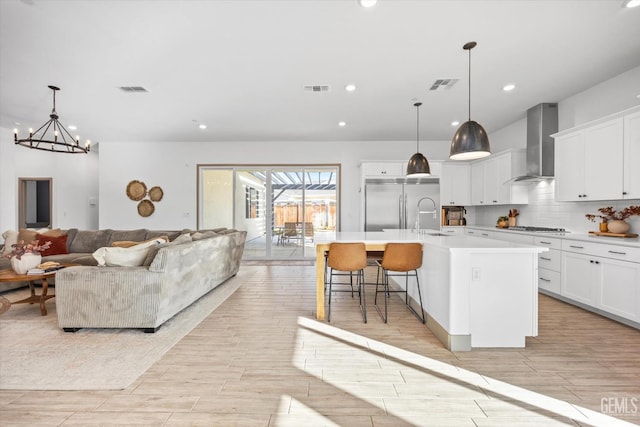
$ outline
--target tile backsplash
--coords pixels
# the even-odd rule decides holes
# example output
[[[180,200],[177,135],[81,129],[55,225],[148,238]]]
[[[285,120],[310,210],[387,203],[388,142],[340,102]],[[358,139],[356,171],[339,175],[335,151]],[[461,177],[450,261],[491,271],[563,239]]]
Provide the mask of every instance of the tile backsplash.
[[[498,217],[507,215],[510,209],[517,208],[520,214],[517,218],[518,225],[565,228],[570,232],[586,233],[590,231],[598,230],[598,224],[588,221],[584,215],[589,213],[597,214],[598,208],[610,206],[617,210],[632,205],[640,205],[640,199],[607,201],[577,202],[555,202],[554,197],[554,180],[547,180],[539,182],[518,185],[528,185],[529,204],[525,205],[507,205],[483,207],[478,206],[467,209],[468,213],[467,218],[469,224],[488,226],[494,226]],[[633,216],[626,220],[631,226],[630,232],[640,233],[640,216]]]

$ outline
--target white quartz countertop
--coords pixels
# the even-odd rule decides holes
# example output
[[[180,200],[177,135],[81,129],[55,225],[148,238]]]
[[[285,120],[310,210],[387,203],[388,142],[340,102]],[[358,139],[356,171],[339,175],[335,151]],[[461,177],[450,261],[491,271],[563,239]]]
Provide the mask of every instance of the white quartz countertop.
[[[332,242],[362,242],[368,244],[396,242],[419,242],[426,246],[432,246],[457,251],[504,252],[506,248],[511,252],[542,252],[549,249],[530,245],[526,245],[490,239],[461,235],[441,235],[440,230],[423,230],[423,233],[418,234],[411,230],[402,230],[387,230],[380,232],[338,232],[335,239],[325,239],[319,238],[315,240],[316,244]]]
[[[583,241],[606,244],[633,247],[640,248],[640,238],[625,238],[601,236],[585,233],[578,233],[568,232],[564,233],[544,232],[535,232],[517,231],[506,229],[501,229],[496,227],[468,225],[467,228],[468,228],[505,233],[524,235],[530,235],[538,237],[554,237],[568,240]]]

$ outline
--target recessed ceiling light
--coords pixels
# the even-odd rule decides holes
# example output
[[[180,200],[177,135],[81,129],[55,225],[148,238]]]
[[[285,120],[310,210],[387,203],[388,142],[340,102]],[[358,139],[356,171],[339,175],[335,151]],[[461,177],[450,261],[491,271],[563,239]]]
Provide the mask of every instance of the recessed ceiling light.
[[[70,130],[77,130],[77,126],[73,125],[69,125],[68,128]]]
[[[377,2],[377,0],[359,0],[359,2],[362,7],[369,8],[374,6]]]
[[[457,126],[459,125],[459,121],[452,121],[451,124],[451,126]]]
[[[630,8],[632,8],[640,6],[640,0],[625,0],[623,3],[623,7]]]
[[[346,122],[345,121],[341,121],[337,124],[341,127],[345,127],[346,126]]]
[[[349,84],[345,86],[345,90],[349,92],[352,92],[356,90],[356,88],[355,84]]]
[[[200,124],[198,127],[200,128],[198,129],[205,129],[208,127],[204,124]]]
[[[505,92],[511,91],[516,88],[514,84],[508,84],[503,87],[503,91],[507,91]]]

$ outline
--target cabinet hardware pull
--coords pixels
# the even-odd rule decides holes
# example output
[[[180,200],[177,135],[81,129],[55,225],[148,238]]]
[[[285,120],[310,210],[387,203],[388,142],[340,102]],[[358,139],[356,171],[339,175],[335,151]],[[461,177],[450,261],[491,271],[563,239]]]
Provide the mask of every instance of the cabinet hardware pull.
[[[595,261],[594,260],[595,264],[600,264],[600,262],[599,261]]]
[[[551,243],[552,242],[540,241],[540,243],[545,244],[546,244],[550,245]]]
[[[540,257],[540,259],[548,261],[552,261],[550,260],[552,259],[544,257]]]
[[[475,232],[471,231],[467,231],[467,234],[475,234]]]
[[[608,252],[613,254],[626,255],[626,253],[624,252],[613,251],[609,250]]]
[[[540,280],[547,282],[552,282],[550,281],[552,280],[548,279],[542,277],[539,277],[539,281]]]
[[[482,233],[483,236],[488,236],[488,234],[486,233]]]
[[[571,248],[584,249],[584,247],[580,246],[576,246],[570,245]]]
[[[622,194],[625,195],[629,194],[625,191],[624,190]]]

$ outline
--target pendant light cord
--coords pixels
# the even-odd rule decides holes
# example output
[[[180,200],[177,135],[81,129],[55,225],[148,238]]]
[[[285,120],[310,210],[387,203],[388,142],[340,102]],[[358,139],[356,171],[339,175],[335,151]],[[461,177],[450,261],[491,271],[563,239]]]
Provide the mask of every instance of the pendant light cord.
[[[468,89],[468,121],[471,121],[470,115],[471,105],[471,48],[469,48],[468,51],[469,52],[468,59],[468,82],[469,80]]]
[[[417,102],[413,105],[416,107],[417,114],[417,130],[416,135],[417,133],[416,144],[417,147],[416,152],[418,153],[420,152],[419,147],[419,108],[422,104],[421,102]]]

